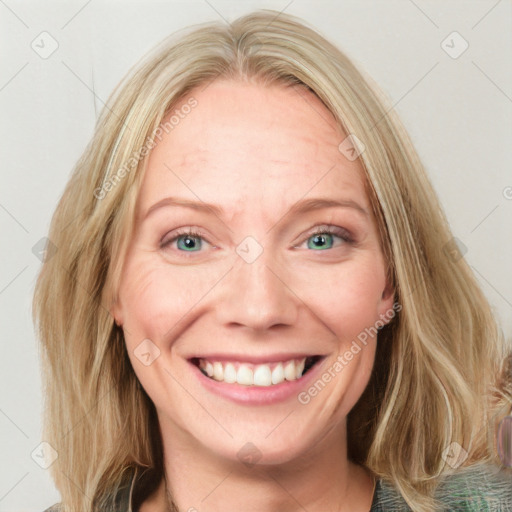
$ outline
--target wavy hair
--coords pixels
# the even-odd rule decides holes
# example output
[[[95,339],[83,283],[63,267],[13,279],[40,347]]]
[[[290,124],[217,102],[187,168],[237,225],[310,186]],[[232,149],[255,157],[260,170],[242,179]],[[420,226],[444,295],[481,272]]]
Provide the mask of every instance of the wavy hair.
[[[33,302],[33,316],[41,346],[43,388],[45,395],[43,437],[59,454],[50,471],[62,498],[63,512],[89,512],[107,507],[111,495],[138,469],[151,468],[158,479],[163,477],[162,445],[155,408],[137,379],[127,354],[122,329],[115,324],[110,308],[117,296],[121,270],[134,225],[135,202],[145,171],[148,154],[165,118],[195,88],[221,78],[262,84],[300,85],[317,95],[347,134],[354,134],[366,147],[360,158],[388,272],[401,308],[391,323],[380,329],[373,373],[365,392],[348,416],[348,457],[395,485],[414,512],[429,512],[438,506],[433,492],[441,476],[453,471],[442,458],[443,450],[456,441],[470,454],[462,466],[483,462],[500,463],[494,442],[497,423],[510,409],[512,391],[506,365],[511,362],[510,350],[471,269],[458,252],[443,211],[408,135],[384,95],[340,50],[296,17],[265,10],[245,15],[230,24],[209,23],[182,30],[168,38],[133,68],[113,93],[98,120],[94,136],[78,162],[54,212],[48,236],[56,250],[46,258],[38,277]]]

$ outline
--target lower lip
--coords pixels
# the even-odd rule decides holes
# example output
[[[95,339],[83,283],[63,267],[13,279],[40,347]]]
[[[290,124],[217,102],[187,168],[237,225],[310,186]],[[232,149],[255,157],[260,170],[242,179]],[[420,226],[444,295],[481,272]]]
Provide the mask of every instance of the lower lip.
[[[196,365],[189,361],[200,382],[208,391],[236,402],[249,405],[267,405],[284,401],[292,397],[297,398],[300,392],[305,390],[310,383],[320,371],[323,362],[325,358],[318,361],[304,376],[297,380],[291,381],[285,381],[279,384],[268,386],[247,386],[236,383],[226,383],[212,379],[204,375]]]

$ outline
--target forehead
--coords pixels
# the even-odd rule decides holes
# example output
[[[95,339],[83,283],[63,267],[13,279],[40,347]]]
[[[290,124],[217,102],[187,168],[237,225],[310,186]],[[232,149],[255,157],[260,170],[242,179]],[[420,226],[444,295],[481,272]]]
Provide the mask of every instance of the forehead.
[[[180,101],[168,117],[174,116],[172,127],[151,151],[139,198],[139,208],[141,212],[167,195],[218,203],[237,211],[260,208],[269,214],[308,195],[349,198],[356,196],[363,204],[368,205],[362,169],[359,161],[349,161],[340,153],[338,146],[346,136],[329,111],[313,93],[299,86],[288,87],[280,84],[267,86],[224,80],[218,80],[204,87],[195,89]],[[181,108],[187,104],[194,104],[191,99],[196,103],[193,108]]]

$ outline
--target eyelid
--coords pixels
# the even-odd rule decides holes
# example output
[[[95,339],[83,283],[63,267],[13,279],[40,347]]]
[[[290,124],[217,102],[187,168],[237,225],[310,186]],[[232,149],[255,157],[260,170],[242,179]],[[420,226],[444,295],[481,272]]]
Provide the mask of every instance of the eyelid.
[[[208,244],[213,246],[204,233],[201,229],[194,226],[184,226],[186,227],[177,228],[167,233],[163,237],[160,242],[160,248],[165,248],[166,247],[175,241],[181,236],[187,235],[191,237],[195,237],[200,238]],[[166,240],[166,237],[170,234],[168,233],[172,233],[172,236]],[[185,252],[184,250],[179,252]]]
[[[328,224],[319,224],[312,227],[309,231],[307,235],[305,235],[297,245],[294,245],[294,249],[295,248],[301,245],[306,241],[313,236],[317,234],[321,234],[326,233],[334,235],[342,239],[347,243],[354,243],[355,241],[353,237],[350,232],[346,229],[340,226]]]
[[[331,234],[340,238],[346,243],[353,243],[355,242],[350,232],[346,229],[340,226],[322,223],[312,226],[306,235],[302,237],[299,243],[293,245],[293,248],[297,248],[313,236],[326,233]],[[210,242],[201,229],[194,226],[186,226],[172,230],[172,237],[167,240],[165,240],[169,233],[165,234],[160,243],[160,248],[164,248],[175,242],[179,237],[187,235],[191,237],[200,238],[214,248],[216,247]],[[181,253],[189,253],[200,252],[202,251],[177,251]]]

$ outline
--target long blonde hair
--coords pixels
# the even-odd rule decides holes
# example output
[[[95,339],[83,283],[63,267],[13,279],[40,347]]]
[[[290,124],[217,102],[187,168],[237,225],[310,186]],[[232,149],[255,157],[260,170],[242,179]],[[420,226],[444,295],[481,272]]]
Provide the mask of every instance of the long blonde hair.
[[[341,51],[295,17],[270,11],[257,11],[229,24],[209,23],[183,30],[166,40],[134,68],[115,91],[99,118],[93,139],[78,162],[55,211],[48,236],[56,250],[48,255],[37,280],[33,309],[41,346],[45,407],[43,437],[58,451],[58,458],[49,469],[62,498],[63,512],[89,512],[107,506],[109,496],[139,468],[152,468],[157,478],[163,477],[162,445],[154,406],[137,379],[126,352],[122,330],[114,322],[109,310],[116,298],[121,269],[134,224],[135,203],[149,152],[166,116],[192,90],[220,77],[236,80],[252,80],[262,84],[300,84],[318,95],[347,134],[353,134],[366,145],[360,158],[396,298],[402,309],[390,324],[380,330],[374,370],[369,385],[348,417],[349,456],[398,488],[414,512],[431,511],[437,506],[432,493],[439,476],[451,471],[441,455],[447,446],[456,441],[470,454],[464,465],[480,462],[500,463],[493,441],[498,420],[506,415],[512,401],[511,381],[506,380],[507,345],[470,268],[453,245],[452,236],[436,196],[406,132],[386,99]]]

